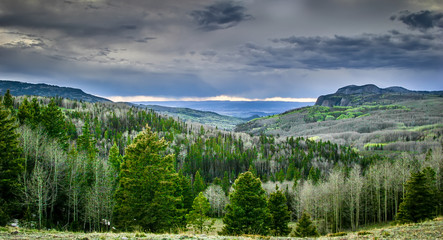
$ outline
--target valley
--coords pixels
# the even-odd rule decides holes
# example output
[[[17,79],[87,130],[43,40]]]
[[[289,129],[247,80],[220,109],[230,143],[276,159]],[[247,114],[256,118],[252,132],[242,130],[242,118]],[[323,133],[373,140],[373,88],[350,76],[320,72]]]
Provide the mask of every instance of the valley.
[[[428,177],[426,185],[432,193],[434,211],[431,219],[441,213],[442,168],[442,134],[443,130],[442,99],[441,92],[421,93],[417,99],[383,95],[389,102],[367,102],[348,102],[344,105],[325,106],[317,105],[298,108],[277,114],[240,122],[232,132],[218,126],[235,126],[234,118],[191,109],[140,105],[124,103],[79,101],[60,97],[50,98],[42,96],[11,96],[2,92],[2,126],[16,126],[16,143],[20,150],[10,151],[17,161],[7,165],[21,176],[16,185],[5,185],[20,191],[20,199],[6,194],[8,208],[1,208],[4,219],[18,219],[20,228],[54,229],[77,231],[105,231],[140,232],[137,238],[150,237],[141,232],[165,233],[182,232],[188,234],[192,231],[186,216],[194,209],[193,200],[202,192],[209,206],[205,214],[217,220],[218,230],[210,235],[239,235],[252,233],[223,233],[229,221],[227,217],[238,183],[248,172],[259,183],[260,197],[265,202],[278,192],[282,194],[287,216],[285,221],[292,226],[287,235],[293,236],[302,214],[309,213],[319,234],[326,238],[342,232],[362,231],[367,226],[396,221],[402,204],[409,191],[405,183],[418,174]],[[352,93],[350,98],[366,94],[358,89],[359,93]],[[401,237],[402,230],[393,230],[394,234]],[[111,239],[123,235],[101,235]],[[153,207],[164,210],[157,214]],[[111,221],[109,225],[103,223],[103,219]],[[169,186],[178,186],[173,192]],[[25,212],[18,206],[27,206]],[[141,193],[153,192],[153,196]],[[422,237],[431,239],[432,234]],[[273,234],[265,231],[262,235]],[[268,207],[261,206],[264,212]]]

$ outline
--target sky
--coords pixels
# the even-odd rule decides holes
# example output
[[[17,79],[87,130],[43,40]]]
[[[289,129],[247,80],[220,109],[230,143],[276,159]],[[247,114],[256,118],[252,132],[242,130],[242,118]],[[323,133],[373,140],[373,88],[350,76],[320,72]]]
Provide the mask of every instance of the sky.
[[[443,1],[437,0],[227,0],[0,0],[0,79],[49,84],[79,88],[86,92],[116,100],[130,101],[205,100],[221,100],[314,101],[318,96],[335,92],[338,88],[348,85],[375,84],[380,87],[400,86],[413,90],[443,90]]]

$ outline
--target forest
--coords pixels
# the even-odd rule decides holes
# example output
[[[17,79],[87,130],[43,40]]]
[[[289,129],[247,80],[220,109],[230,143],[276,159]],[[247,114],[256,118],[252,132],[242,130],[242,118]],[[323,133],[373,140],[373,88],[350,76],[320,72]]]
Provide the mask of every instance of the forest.
[[[211,219],[202,217],[222,218],[225,225],[220,234],[230,235],[253,234],[286,236],[303,232],[267,223],[272,221],[284,223],[311,220],[321,235],[349,230],[356,230],[365,225],[390,222],[416,222],[443,214],[443,146],[440,135],[439,144],[423,151],[413,152],[406,151],[393,155],[379,155],[374,151],[360,151],[353,146],[312,138],[232,132],[159,114],[153,111],[121,103],[103,102],[92,103],[61,98],[10,96],[9,91],[2,97],[0,115],[0,226],[5,225],[18,218],[20,227],[92,232],[109,231],[180,232],[192,229],[200,233],[211,226]],[[366,108],[351,117],[344,116],[350,112],[344,108],[331,112],[324,110],[320,115],[310,114],[306,121],[326,120],[330,116],[338,120],[364,116]],[[253,211],[263,220],[251,220],[255,216],[246,216],[248,223],[240,223],[242,202],[256,200]],[[425,200],[431,208],[422,210],[413,204]],[[417,200],[412,193],[418,188],[427,199]],[[386,106],[399,111],[406,110],[400,106]],[[420,209],[420,213],[412,214],[412,209]],[[283,220],[261,221],[280,218]]]

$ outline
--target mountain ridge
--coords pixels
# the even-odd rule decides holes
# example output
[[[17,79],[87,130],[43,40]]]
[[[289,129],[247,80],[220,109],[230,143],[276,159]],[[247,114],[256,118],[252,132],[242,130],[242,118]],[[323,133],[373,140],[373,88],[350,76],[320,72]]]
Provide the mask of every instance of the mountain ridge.
[[[36,84],[16,81],[4,80],[0,80],[0,94],[4,94],[9,88],[11,94],[15,96],[22,96],[26,95],[31,96],[56,97],[61,97],[70,99],[83,101],[90,102],[112,102],[111,100],[86,93],[82,89],[67,87],[63,87],[41,83]]]
[[[385,88],[381,88],[373,84],[360,85],[362,86],[353,85],[349,85],[338,89],[334,94],[320,95],[314,105],[331,107],[336,106],[355,106],[373,103],[385,105],[388,104],[392,104],[396,102],[413,99],[423,99],[423,95],[434,95],[443,96],[443,91],[413,91],[402,87],[396,86]]]

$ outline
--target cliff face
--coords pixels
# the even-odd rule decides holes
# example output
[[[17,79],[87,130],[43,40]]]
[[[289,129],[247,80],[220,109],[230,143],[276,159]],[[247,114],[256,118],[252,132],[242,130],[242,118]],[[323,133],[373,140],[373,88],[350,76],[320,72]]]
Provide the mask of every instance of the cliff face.
[[[315,105],[332,107],[333,106],[353,106],[367,104],[391,104],[403,100],[414,100],[422,99],[424,95],[432,94],[435,95],[443,95],[441,91],[437,92],[411,91],[401,87],[396,87],[380,88],[372,84],[360,86],[352,85],[348,86],[338,89],[336,93],[327,95],[320,96],[317,100]]]

